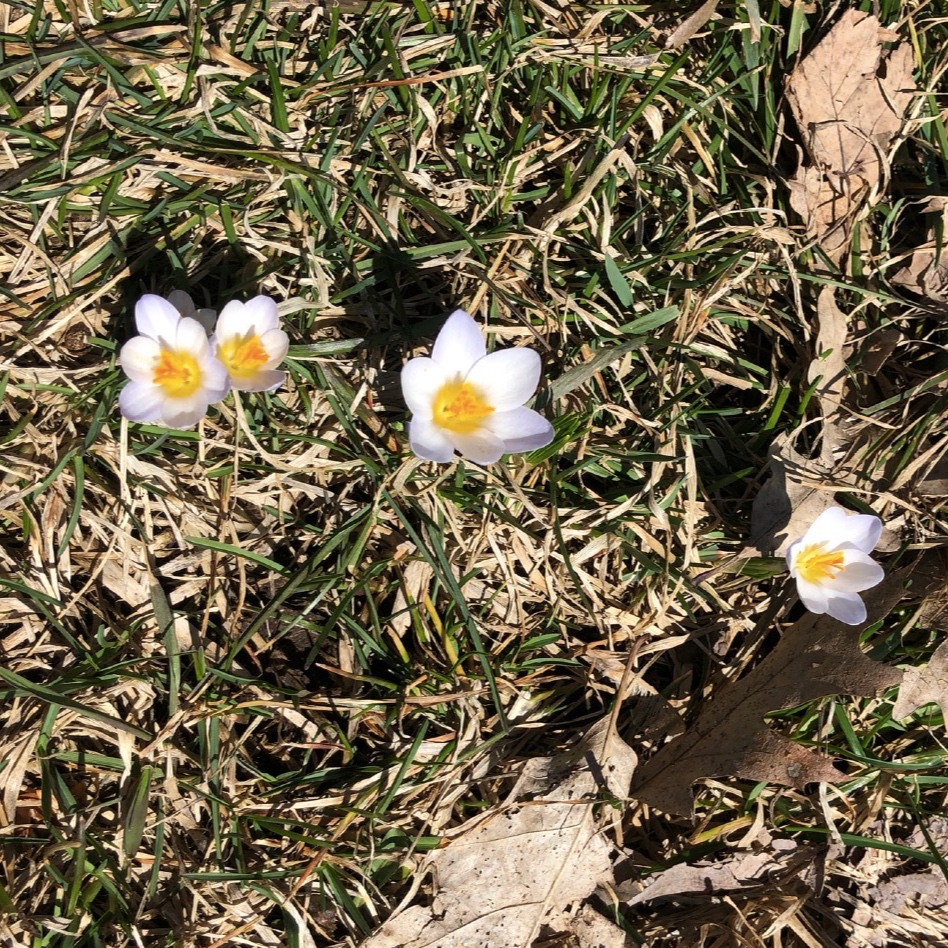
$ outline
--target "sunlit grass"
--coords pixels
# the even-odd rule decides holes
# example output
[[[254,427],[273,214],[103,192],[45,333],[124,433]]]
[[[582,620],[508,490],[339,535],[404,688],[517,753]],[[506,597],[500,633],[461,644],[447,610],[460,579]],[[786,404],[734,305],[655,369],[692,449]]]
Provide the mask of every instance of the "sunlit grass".
[[[517,760],[547,752],[612,708],[630,649],[643,682],[690,720],[714,689],[756,662],[790,607],[782,581],[724,572],[711,584],[694,578],[743,550],[774,437],[818,416],[807,377],[816,294],[828,277],[800,246],[782,180],[793,170],[780,84],[821,20],[777,3],[728,7],[680,51],[662,45],[685,13],[674,5],[566,6],[525,3],[344,4],[325,11],[284,3],[97,2],[64,12],[54,4],[5,7],[0,20],[0,294],[0,658],[5,876],[0,882],[3,938],[38,946],[277,944],[356,944],[388,917],[443,834],[504,799]],[[944,500],[919,491],[945,440],[944,314],[891,288],[889,261],[918,240],[918,199],[945,191],[948,145],[934,90],[944,69],[945,27],[922,5],[881,2],[880,18],[912,30],[924,98],[910,139],[895,158],[890,197],[871,212],[879,243],[855,275],[837,277],[854,312],[853,403],[876,426],[846,461],[847,501],[897,520],[906,546],[945,543]],[[696,829],[629,803],[623,844],[652,868],[726,852],[762,812],[769,831],[804,841],[839,832],[848,845],[826,876],[844,892],[846,859],[889,840],[903,859],[941,859],[904,841],[944,803],[943,721],[931,708],[895,723],[889,697],[837,699],[773,715],[774,727],[847,763],[849,778],[824,798],[722,777],[698,787]],[[180,287],[208,306],[264,292],[279,300],[292,345],[284,391],[225,400],[192,432],[121,423],[115,401],[123,380],[115,360],[139,295]],[[492,467],[423,465],[409,455],[397,372],[409,356],[426,351],[449,310],[467,307],[502,345],[530,344],[543,356],[545,380],[536,402],[557,428],[551,447]],[[865,642],[879,661],[924,663],[939,641],[908,607]],[[659,913],[621,916],[629,932],[649,944],[676,944],[675,925]],[[630,735],[643,757],[661,740]],[[882,339],[892,354],[875,365],[872,344]],[[757,9],[764,28],[754,42],[749,17]]]

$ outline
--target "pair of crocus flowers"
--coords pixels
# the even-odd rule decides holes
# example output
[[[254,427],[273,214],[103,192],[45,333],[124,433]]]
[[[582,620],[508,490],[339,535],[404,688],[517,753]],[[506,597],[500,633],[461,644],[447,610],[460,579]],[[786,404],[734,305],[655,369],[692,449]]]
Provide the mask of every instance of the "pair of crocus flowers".
[[[149,293],[136,303],[135,317],[138,334],[127,341],[120,352],[119,361],[130,381],[119,396],[121,414],[132,421],[161,424],[175,429],[196,426],[210,405],[223,399],[231,389],[246,391],[270,391],[282,385],[286,373],[275,370],[288,352],[288,336],[280,329],[276,303],[270,297],[258,296],[246,303],[233,300],[224,307],[211,331],[215,311],[196,309],[189,295],[177,290],[167,299]]]

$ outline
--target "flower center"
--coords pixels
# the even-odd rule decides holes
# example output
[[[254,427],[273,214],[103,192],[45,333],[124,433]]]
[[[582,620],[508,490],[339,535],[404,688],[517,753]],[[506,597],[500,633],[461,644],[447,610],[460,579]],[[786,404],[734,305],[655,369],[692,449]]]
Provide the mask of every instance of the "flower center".
[[[225,366],[232,377],[237,378],[249,378],[256,374],[262,365],[269,361],[269,356],[258,335],[254,334],[249,334],[245,336],[234,336],[219,344],[217,352],[217,357]]]
[[[202,373],[195,358],[190,353],[162,348],[153,375],[154,384],[160,386],[169,398],[185,398],[193,394],[202,384]]]
[[[796,559],[796,567],[799,577],[808,582],[816,584],[834,580],[837,573],[844,568],[844,555],[842,551],[826,552],[822,543],[810,545],[801,550]]]
[[[486,403],[481,394],[475,387],[467,383],[456,380],[444,384],[435,395],[433,406],[433,418],[435,423],[441,427],[458,434],[469,434],[479,429],[483,419],[494,412],[494,408]]]

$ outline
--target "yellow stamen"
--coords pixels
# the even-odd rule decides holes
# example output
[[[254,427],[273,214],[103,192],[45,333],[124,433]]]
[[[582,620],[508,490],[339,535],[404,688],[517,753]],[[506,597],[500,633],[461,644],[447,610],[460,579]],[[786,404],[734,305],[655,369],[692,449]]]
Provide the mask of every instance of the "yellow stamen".
[[[254,376],[258,371],[270,358],[257,334],[249,334],[245,336],[233,336],[218,346],[217,357],[225,366],[232,377],[239,378],[248,378]]]
[[[481,393],[473,385],[456,380],[444,384],[436,394],[433,404],[433,419],[436,425],[458,434],[470,434],[482,427],[482,420],[494,412],[494,408],[486,403]]]
[[[162,348],[153,375],[154,384],[159,385],[170,398],[185,398],[193,394],[202,384],[202,374],[196,360],[190,353]]]
[[[796,569],[799,577],[808,582],[816,584],[834,580],[838,572],[844,568],[844,555],[842,551],[826,552],[823,543],[809,545],[800,551],[796,559]]]

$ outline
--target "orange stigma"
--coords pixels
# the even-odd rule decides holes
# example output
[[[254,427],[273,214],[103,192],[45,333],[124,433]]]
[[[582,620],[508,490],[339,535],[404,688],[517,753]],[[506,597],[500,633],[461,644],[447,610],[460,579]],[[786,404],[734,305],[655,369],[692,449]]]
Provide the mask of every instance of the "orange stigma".
[[[189,353],[162,348],[153,373],[153,380],[170,398],[185,398],[193,394],[202,384],[202,374],[195,358]]]
[[[842,551],[824,552],[824,544],[819,544],[811,544],[801,550],[796,559],[796,569],[799,577],[805,581],[816,584],[834,580],[838,572],[844,568],[844,555]]]
[[[217,357],[225,366],[232,377],[240,379],[253,377],[270,358],[262,344],[258,335],[253,334],[242,337],[234,336],[218,345]]]
[[[433,404],[433,420],[438,426],[458,434],[470,434],[482,427],[482,420],[494,412],[494,408],[487,404],[480,392],[473,385],[455,380],[444,384],[436,394]]]

